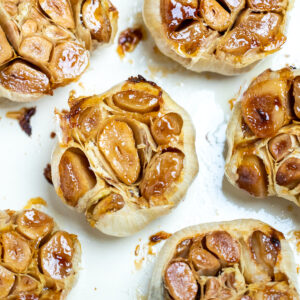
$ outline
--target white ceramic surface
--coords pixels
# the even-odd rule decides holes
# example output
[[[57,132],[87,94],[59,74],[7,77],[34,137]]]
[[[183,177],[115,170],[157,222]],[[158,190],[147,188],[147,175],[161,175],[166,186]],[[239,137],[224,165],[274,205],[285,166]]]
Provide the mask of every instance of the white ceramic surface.
[[[21,130],[17,122],[6,118],[5,112],[19,109],[21,105],[11,104],[0,104],[0,209],[22,209],[29,199],[38,196],[44,198],[48,203],[47,211],[56,219],[61,228],[77,234],[82,244],[83,253],[82,260],[82,269],[77,283],[69,296],[70,300],[89,299],[145,299],[149,281],[156,256],[147,254],[148,249],[147,244],[150,235],[163,230],[171,233],[189,225],[206,222],[244,218],[256,218],[266,222],[292,237],[291,231],[300,229],[299,208],[285,200],[276,198],[260,199],[253,198],[231,186],[224,177],[224,148],[226,124],[231,114],[228,100],[237,96],[241,87],[245,87],[247,83],[265,69],[271,67],[275,69],[290,65],[300,68],[300,43],[299,39],[300,13],[300,1],[296,0],[294,8],[290,13],[290,20],[288,26],[288,40],[282,50],[264,60],[249,73],[236,77],[226,77],[210,74],[198,74],[187,71],[155,51],[153,41],[149,33],[132,54],[127,54],[125,59],[121,60],[116,51],[117,43],[107,48],[97,50],[92,56],[90,68],[78,82],[66,87],[56,90],[53,97],[46,97],[33,105],[37,107],[37,113],[32,119],[33,133],[31,139]],[[43,176],[43,169],[50,160],[51,151],[55,141],[49,137],[56,126],[53,110],[67,107],[67,101],[70,90],[76,90],[76,95],[89,95],[103,92],[128,77],[140,74],[148,79],[154,81],[169,93],[171,97],[186,109],[192,117],[197,133],[197,148],[200,170],[185,199],[172,213],[155,221],[146,228],[132,237],[119,239],[105,236],[92,228],[85,222],[84,216],[72,211],[62,203]],[[119,31],[133,25],[142,25],[142,0],[112,0],[120,12]],[[141,250],[137,258],[134,254],[135,248],[140,243]],[[142,262],[141,269],[137,269],[135,262]],[[153,248],[157,253],[163,242]],[[296,241],[291,238],[291,245]]]

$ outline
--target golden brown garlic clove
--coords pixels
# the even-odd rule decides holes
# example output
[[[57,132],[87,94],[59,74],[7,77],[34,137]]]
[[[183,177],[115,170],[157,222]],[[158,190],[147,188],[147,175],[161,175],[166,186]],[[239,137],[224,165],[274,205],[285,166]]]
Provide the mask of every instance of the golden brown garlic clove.
[[[12,48],[8,41],[4,32],[0,26],[0,62],[0,66],[4,63],[6,62],[13,57],[14,53]]]
[[[295,157],[291,157],[282,162],[282,163],[278,169],[276,175],[276,182],[278,185],[287,187],[291,189],[295,188],[300,182],[300,159]]]
[[[187,258],[189,253],[190,248],[193,242],[192,239],[185,239],[178,244],[176,248],[176,257],[178,257]]]
[[[1,265],[0,266],[0,298],[2,299],[6,298],[9,294],[11,290],[14,285],[15,281],[15,275],[11,272],[5,268]]]
[[[15,232],[7,232],[2,234],[1,238],[3,247],[3,261],[6,267],[10,270],[14,272],[19,273],[26,271],[27,267],[28,267],[32,257],[31,249],[28,243],[25,239]]]
[[[294,103],[294,112],[298,119],[299,118],[300,120],[300,77],[296,77],[294,81],[293,88]]]
[[[126,90],[128,91],[122,91],[117,93],[113,95],[113,101],[116,106],[126,111],[131,112],[146,113],[158,110],[159,108],[159,98],[146,92],[142,91]]]
[[[112,213],[120,210],[125,206],[125,202],[122,196],[118,194],[114,193],[113,193],[101,200],[99,202],[93,209],[92,214],[93,220],[97,220],[107,213]]]
[[[44,73],[19,60],[16,60],[10,64],[0,71],[0,84],[5,88],[13,92],[21,93],[26,94],[36,94],[34,93],[43,94],[50,94],[51,89],[50,88],[50,82],[48,77]]]
[[[75,23],[73,17],[72,9],[69,0],[39,0],[39,3],[43,11],[57,24],[63,27],[70,29],[74,29],[75,27]]]
[[[53,235],[50,240],[41,247],[39,255],[39,261],[42,272],[47,276],[51,277],[52,279],[59,280],[64,279],[71,275],[74,271],[73,272],[72,264],[74,252],[74,244],[71,235],[66,232],[59,231]]]
[[[86,0],[83,5],[81,15],[82,13],[82,19],[85,27],[91,32],[92,38],[96,40],[101,43],[102,42],[108,43],[110,40],[112,32],[111,24],[109,19],[107,13],[103,7],[100,0]]]
[[[24,37],[31,35],[37,32],[38,26],[37,22],[35,20],[31,19],[27,19],[22,25],[21,30]]]
[[[73,148],[66,151],[63,155],[59,164],[60,183],[60,187],[64,197],[68,204],[72,206],[76,206],[80,198],[90,190],[96,185],[96,178],[93,172],[91,171],[89,161],[81,150]]]
[[[106,159],[110,164],[119,179],[126,184],[130,185],[136,182],[140,173],[140,161],[137,150],[135,142],[134,135],[132,130],[127,123],[119,121],[113,120],[106,124],[106,125],[99,136],[98,141],[98,146],[101,151],[104,155]]]
[[[176,113],[169,113],[161,117],[156,118],[152,124],[151,125],[151,132],[153,136],[153,137],[157,143],[163,145],[169,143],[171,139],[175,137],[176,136],[180,135],[182,129],[183,123],[181,116]]]
[[[231,18],[230,13],[223,8],[216,0],[202,0],[200,3],[200,12],[206,23],[209,26],[215,30],[219,31],[223,31],[227,29],[229,27]]]
[[[228,232],[222,231],[215,231],[206,235],[206,246],[208,250],[216,255],[221,261],[223,265],[232,264],[239,262],[240,258],[240,248],[238,243]]]
[[[287,6],[287,0],[247,0],[247,3],[251,9],[258,11],[277,11],[281,10]]]
[[[281,160],[289,153],[292,146],[292,142],[291,138],[289,134],[281,134],[271,139],[268,144],[268,148],[272,156],[275,160],[275,161],[279,161]]]
[[[53,219],[44,213],[35,209],[30,209],[32,210],[26,210],[18,215],[17,220],[16,218],[17,231],[24,235],[27,238],[32,240],[41,239],[51,232],[52,231],[54,226],[54,222]]]
[[[198,287],[197,282],[189,266],[184,262],[172,262],[167,268],[165,272],[164,279],[165,286],[171,296],[175,300],[192,300],[196,299],[196,296],[198,291]]]
[[[154,198],[159,197],[175,182],[179,179],[183,166],[184,155],[182,153],[172,152],[166,152],[159,155],[153,159],[146,169],[145,173],[140,185],[141,195],[150,201],[152,197]]]
[[[21,294],[35,291],[38,287],[39,283],[37,280],[30,276],[26,275],[19,275],[17,279],[13,290],[13,294]]]

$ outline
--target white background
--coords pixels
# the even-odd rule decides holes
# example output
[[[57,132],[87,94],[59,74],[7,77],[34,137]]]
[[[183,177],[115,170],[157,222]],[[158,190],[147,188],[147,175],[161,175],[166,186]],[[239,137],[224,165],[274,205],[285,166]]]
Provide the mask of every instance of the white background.
[[[245,218],[256,218],[267,222],[291,237],[291,230],[300,229],[299,208],[286,200],[277,198],[255,199],[234,188],[223,178],[224,168],[224,148],[226,124],[231,114],[228,100],[238,96],[238,91],[267,67],[279,68],[289,65],[300,67],[300,44],[299,40],[300,12],[300,1],[295,1],[295,7],[290,13],[288,28],[288,40],[281,51],[267,58],[250,72],[239,77],[226,77],[210,74],[197,74],[186,70],[153,50],[154,43],[149,33],[132,54],[127,54],[125,59],[121,60],[116,51],[117,44],[97,50],[93,53],[90,67],[78,82],[64,88],[56,90],[53,97],[46,97],[34,104],[37,108],[37,113],[32,119],[33,136],[29,138],[20,128],[18,122],[5,117],[5,112],[19,109],[21,105],[0,103],[0,209],[22,209],[29,199],[38,196],[44,198],[48,203],[47,211],[54,216],[60,227],[78,235],[83,248],[82,267],[78,281],[68,299],[109,299],[145,299],[149,281],[156,256],[147,255],[147,243],[149,236],[161,230],[172,233],[184,227],[198,223]],[[86,222],[84,216],[72,211],[62,203],[43,176],[43,169],[50,160],[51,153],[55,140],[50,138],[50,134],[56,127],[54,116],[54,108],[66,108],[69,91],[75,89],[77,95],[89,95],[102,92],[133,75],[141,74],[149,80],[153,80],[170,94],[172,98],[189,112],[193,120],[197,134],[197,152],[200,166],[200,170],[185,199],[172,213],[155,221],[142,231],[131,237],[122,239],[105,236],[89,226]],[[133,25],[142,25],[142,0],[112,0],[120,12],[119,31]],[[141,245],[140,257],[135,257],[134,251],[137,244]],[[142,266],[138,271],[133,261],[140,261],[144,258]],[[156,253],[163,243],[153,247]]]

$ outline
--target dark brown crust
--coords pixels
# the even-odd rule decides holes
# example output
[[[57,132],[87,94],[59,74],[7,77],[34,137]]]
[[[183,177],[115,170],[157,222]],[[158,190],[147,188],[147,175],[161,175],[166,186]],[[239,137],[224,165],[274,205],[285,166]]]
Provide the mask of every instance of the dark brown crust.
[[[44,172],[43,173],[46,180],[52,185],[53,185],[51,171],[51,165],[49,164],[48,163],[44,169]]]
[[[159,88],[159,86],[154,82],[146,80],[142,75],[137,75],[139,76],[134,77],[136,76],[129,77],[127,81],[129,82],[136,83],[140,83],[142,82],[147,83],[153,86],[154,87]]]

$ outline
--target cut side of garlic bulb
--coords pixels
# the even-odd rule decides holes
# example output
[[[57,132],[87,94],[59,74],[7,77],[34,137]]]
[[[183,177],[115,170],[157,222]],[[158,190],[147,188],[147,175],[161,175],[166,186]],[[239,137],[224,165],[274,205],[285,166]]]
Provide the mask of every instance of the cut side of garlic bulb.
[[[194,300],[225,299],[248,300],[271,299],[300,299],[293,254],[283,234],[266,224],[256,220],[246,219],[226,222],[203,224],[185,228],[172,235],[165,244],[160,252],[154,268],[149,291],[148,300]]]
[[[230,183],[257,197],[263,197],[275,195],[292,201],[300,206],[300,146],[299,142],[300,128],[298,114],[298,102],[300,98],[300,90],[298,86],[299,71],[286,68],[276,71],[267,70],[254,79],[242,96],[240,101],[236,103],[227,131],[228,152],[226,162],[225,173]]]
[[[107,44],[113,41],[117,28],[118,13],[114,6],[107,0],[99,0],[95,1],[85,0],[32,0],[12,1],[0,0],[0,98],[6,98],[13,101],[24,102],[34,101],[45,95],[51,95],[55,88],[66,85],[78,79],[88,67],[89,63],[90,51],[98,45]]]
[[[266,0],[191,0],[145,0],[143,14],[145,22],[161,52],[192,71],[199,72],[209,71],[227,75],[235,75],[249,70],[260,60],[279,49],[284,44],[286,39],[284,35],[287,12],[293,1],[289,0],[276,0],[272,1]]]
[[[69,99],[70,111],[57,113],[61,130],[61,139],[53,152],[51,165],[53,182],[57,193],[66,204],[85,214],[87,219],[92,226],[109,235],[120,236],[128,236],[140,230],[153,220],[167,213],[180,202],[197,173],[198,165],[195,149],[195,134],[190,118],[186,112],[180,107],[156,84],[145,80],[142,76],[132,77],[103,94],[95,96]]]
[[[64,300],[71,289],[77,276],[81,254],[81,247],[76,235],[71,234],[59,230],[51,217],[39,210],[33,208],[31,209],[17,212],[10,210],[0,211],[0,241],[1,245],[0,250],[1,255],[0,268],[0,299],[33,299],[35,300],[42,299]]]

